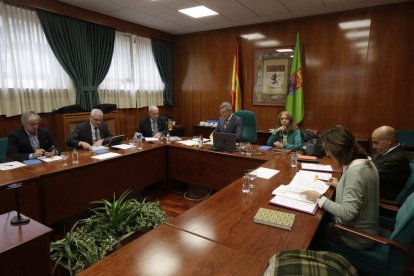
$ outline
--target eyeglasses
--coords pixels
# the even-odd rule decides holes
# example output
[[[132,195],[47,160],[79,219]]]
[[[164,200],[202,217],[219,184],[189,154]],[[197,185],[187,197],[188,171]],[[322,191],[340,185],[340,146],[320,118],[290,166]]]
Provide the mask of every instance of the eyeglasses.
[[[94,121],[101,122],[104,120],[102,119],[91,117]]]

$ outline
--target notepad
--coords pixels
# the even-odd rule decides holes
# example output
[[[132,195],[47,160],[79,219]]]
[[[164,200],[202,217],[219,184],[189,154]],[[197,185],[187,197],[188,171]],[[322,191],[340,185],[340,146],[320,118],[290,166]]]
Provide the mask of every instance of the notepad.
[[[42,162],[38,159],[30,159],[26,160],[23,160],[23,163],[27,165],[41,164],[40,163]]]
[[[269,209],[265,208],[259,208],[254,218],[254,222],[280,228],[287,230],[291,230],[295,219],[295,214],[288,213]]]

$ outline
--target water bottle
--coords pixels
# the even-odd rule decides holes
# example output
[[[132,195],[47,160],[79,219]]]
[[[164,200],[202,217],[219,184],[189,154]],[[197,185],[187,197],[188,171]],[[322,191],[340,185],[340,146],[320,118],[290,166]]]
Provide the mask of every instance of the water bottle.
[[[78,153],[76,148],[73,148],[72,155],[72,164],[78,164],[79,162],[79,153]]]
[[[201,134],[198,139],[198,146],[199,148],[203,148],[203,137]]]
[[[291,166],[293,167],[297,167],[298,160],[297,159],[297,155],[296,151],[293,151],[291,157]]]
[[[242,181],[242,193],[249,193],[250,191],[250,180],[247,174],[247,173],[243,176]]]
[[[168,132],[166,136],[166,143],[169,144],[171,140],[170,133]]]

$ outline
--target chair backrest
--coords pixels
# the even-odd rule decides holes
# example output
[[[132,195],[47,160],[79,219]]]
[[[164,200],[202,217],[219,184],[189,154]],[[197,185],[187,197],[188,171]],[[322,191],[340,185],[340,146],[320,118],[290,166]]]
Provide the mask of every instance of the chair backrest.
[[[400,144],[405,148],[410,149],[414,149],[414,130],[397,130],[396,133],[397,136]]]
[[[412,194],[414,191],[414,162],[410,162],[410,166],[411,172],[403,189],[399,194],[396,199],[396,201],[402,204],[403,203],[404,203],[408,196]]]
[[[412,193],[405,201],[398,211],[396,218],[395,228],[390,237],[390,239],[394,240],[398,242],[403,245],[410,246],[414,240],[414,193]]]
[[[0,163],[5,162],[6,160],[7,151],[8,143],[8,138],[6,137],[1,137],[0,140]]]
[[[234,114],[242,118],[243,122],[243,131],[242,136],[240,140],[242,142],[249,142],[253,143],[256,142],[257,138],[256,121],[256,117],[254,112],[246,110],[239,110],[234,113]]]

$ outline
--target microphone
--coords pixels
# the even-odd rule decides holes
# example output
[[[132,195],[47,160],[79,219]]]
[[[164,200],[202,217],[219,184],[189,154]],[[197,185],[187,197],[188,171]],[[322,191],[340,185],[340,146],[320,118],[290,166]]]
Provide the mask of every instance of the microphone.
[[[18,193],[17,189],[21,187],[22,185],[22,183],[16,183],[8,185],[7,189],[11,190],[12,188],[14,191],[16,206],[17,216],[13,217],[10,223],[13,225],[23,224],[29,222],[30,220],[30,219],[26,217],[22,217],[20,211],[20,205],[19,200]]]

